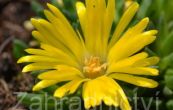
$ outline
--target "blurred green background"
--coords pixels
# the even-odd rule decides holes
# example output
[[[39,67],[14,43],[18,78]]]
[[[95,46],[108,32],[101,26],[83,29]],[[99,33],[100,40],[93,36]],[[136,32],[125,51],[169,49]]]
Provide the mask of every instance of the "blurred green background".
[[[57,87],[53,86],[36,93],[31,93],[31,87],[35,80],[33,77],[37,75],[37,72],[32,73],[32,75],[25,75],[21,74],[21,69],[23,65],[17,65],[16,63],[17,59],[26,54],[24,51],[27,47],[38,47],[38,42],[33,39],[31,35],[33,28],[29,20],[32,17],[36,17],[45,18],[43,13],[43,9],[46,8],[46,2],[50,2],[60,9],[68,19],[74,28],[79,28],[79,22],[76,15],[75,4],[76,0],[0,0],[0,64],[0,109],[4,110],[14,108],[17,102],[16,95],[13,94],[13,92],[24,92],[18,95],[18,101],[23,95],[27,95],[22,102],[18,107],[24,109],[28,109],[27,107],[32,103],[29,99],[34,96],[38,97],[42,99],[42,103],[45,103],[44,93],[50,93],[47,97],[51,97],[51,92]],[[150,22],[147,30],[151,29],[155,29],[160,30],[158,34],[157,39],[154,43],[145,48],[145,51],[149,52],[151,56],[155,55],[160,57],[160,62],[157,66],[160,71],[160,75],[157,77],[151,77],[158,81],[160,85],[156,89],[140,88],[136,87],[126,84],[120,82],[126,93],[134,110],[138,110],[134,107],[136,107],[140,110],[173,110],[173,12],[173,0],[135,0],[140,4],[140,8],[138,12],[129,26],[129,27],[133,25],[145,17],[150,17]],[[113,27],[115,27],[126,8],[125,6],[126,2],[125,0],[116,0],[116,16],[114,22]],[[54,103],[48,101],[48,110],[50,110],[54,107]],[[137,105],[133,99],[136,95],[139,97]],[[81,90],[79,90],[75,95],[79,95]],[[142,106],[145,101],[146,107]],[[68,109],[64,105],[64,110]],[[36,105],[34,108],[39,109]],[[43,109],[47,109],[43,107]],[[65,104],[68,105],[68,103]]]

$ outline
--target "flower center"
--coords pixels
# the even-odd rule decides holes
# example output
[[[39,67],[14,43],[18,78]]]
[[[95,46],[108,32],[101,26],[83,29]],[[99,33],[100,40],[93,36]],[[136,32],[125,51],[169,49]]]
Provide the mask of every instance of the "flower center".
[[[90,58],[86,58],[84,63],[85,65],[83,68],[83,72],[84,72],[86,77],[89,78],[93,79],[94,78],[95,78],[104,74],[107,67],[107,64],[105,63],[101,63],[101,61],[99,57],[95,57],[91,56]]]

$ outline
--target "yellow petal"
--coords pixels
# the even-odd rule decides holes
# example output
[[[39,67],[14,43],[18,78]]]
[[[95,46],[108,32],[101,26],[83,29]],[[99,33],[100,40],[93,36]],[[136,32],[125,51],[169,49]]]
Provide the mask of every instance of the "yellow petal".
[[[119,100],[119,105],[122,110],[131,110],[131,108],[127,98],[123,90],[119,85],[117,82],[112,79],[108,77],[105,77],[103,81],[109,83],[109,85],[112,85],[112,88],[116,89],[114,91],[116,90],[117,94],[118,102]],[[108,85],[107,83],[106,87]]]
[[[86,0],[86,8],[85,27],[83,31],[84,33],[84,35],[86,46],[89,52],[94,53],[92,54],[100,56],[101,55],[103,51],[102,52],[102,47],[100,47],[102,43],[103,25],[103,17],[106,10],[106,5],[105,0]]]
[[[48,54],[49,53],[44,50],[40,49],[35,49],[29,48],[25,50],[26,52],[30,54],[36,55],[49,56],[53,56],[51,55],[49,54],[53,54],[53,52]]]
[[[41,44],[41,48],[45,50],[50,53],[58,55],[61,55],[66,57],[70,59],[71,58],[75,59],[73,55],[71,54],[73,53],[68,52],[70,53],[66,53],[60,49],[53,46],[42,43]]]
[[[87,109],[91,108],[89,107],[94,107],[100,104],[101,104],[102,101],[106,104],[110,106],[113,105],[116,107],[118,106],[120,102],[119,103],[119,98],[117,94],[118,91],[114,84],[110,83],[110,81],[111,79],[104,76],[100,77],[99,77],[95,79],[85,82],[83,88],[83,93],[82,93],[84,101],[85,107]],[[94,85],[96,86],[93,86]]]
[[[50,45],[45,44],[41,43],[41,48],[45,50],[50,53],[54,53],[58,58],[59,59],[60,59],[62,58],[58,55],[60,55],[64,57],[65,60],[66,58],[66,61],[70,63],[74,66],[78,67],[79,65],[77,61],[76,57],[74,57],[72,53],[66,53],[59,49]]]
[[[77,74],[81,76],[82,77],[84,77],[80,70],[74,67],[73,67],[66,65],[58,65],[54,67],[59,71],[68,72],[72,72]]]
[[[152,35],[157,33],[157,31],[153,30],[155,31],[151,31],[145,32],[141,34],[137,35],[130,39],[124,44],[125,43],[118,43],[118,42],[113,46],[109,52],[108,57],[108,61],[112,62],[115,61],[122,60],[120,59],[126,58],[134,54],[139,51],[147,45],[148,45],[153,42],[156,38],[157,37]]]
[[[53,36],[46,35],[49,33],[45,32],[41,33],[37,31],[33,31],[32,34],[35,38],[43,44],[45,44],[56,47],[57,48],[65,53],[70,54],[72,54],[65,46],[60,43],[57,43],[55,38],[54,40],[53,38],[53,41],[51,37]]]
[[[33,35],[42,39],[41,40],[47,40],[47,41],[48,44],[56,47],[59,48],[64,51],[67,51],[66,47],[57,39],[55,34],[52,32],[54,29],[55,28],[52,28],[50,23],[46,22],[45,20],[37,19],[32,18],[31,21],[34,26],[38,31],[36,34],[36,32],[32,33],[36,35]],[[43,41],[45,42],[47,42],[45,41]]]
[[[19,63],[23,63],[32,62],[43,63],[41,62],[46,63],[56,63],[58,64],[63,61],[60,61],[60,59],[58,59],[50,57],[44,56],[33,55],[29,55],[27,56],[22,57],[16,62]]]
[[[119,94],[118,94],[120,98],[119,102],[120,100],[120,108],[123,110],[132,110],[132,109],[125,94],[123,90],[119,85],[119,84],[114,81],[114,85],[117,87],[118,91]],[[113,82],[113,81],[112,80],[112,82]]]
[[[43,80],[39,82],[33,87],[33,91],[38,91],[45,88],[55,84],[59,82],[55,80]]]
[[[67,64],[78,67],[78,62],[67,54],[57,48],[55,48],[45,44],[41,44],[41,48],[43,48],[46,50],[38,49],[26,49],[25,51],[30,54],[48,57],[60,59],[61,59],[65,60],[62,62],[66,62],[66,64]]]
[[[113,47],[115,47],[115,45],[118,46],[118,45],[121,46],[125,43],[123,42],[128,42],[135,37],[141,34],[141,32],[143,32],[145,28],[146,28],[148,23],[149,23],[149,19],[147,18],[142,19],[138,24],[137,24],[131,28],[128,29],[116,43]],[[157,32],[156,30],[150,30],[152,31],[145,32],[142,34],[147,35],[153,36],[158,33]]]
[[[133,32],[137,33],[136,34],[140,33],[144,31],[144,28],[145,30],[149,22],[149,18],[147,17],[145,18],[144,18],[137,24],[133,27]]]
[[[38,31],[32,31],[32,36],[40,42],[42,42],[48,44],[52,44],[49,42],[48,41],[45,36],[44,38]]]
[[[125,0],[125,9],[126,9],[135,1],[132,0]]]
[[[63,14],[62,14],[60,10],[54,6],[48,3],[47,4],[48,7],[54,15],[58,18],[60,19],[58,20],[62,20],[61,21],[67,29],[72,35],[70,36],[75,37],[77,37],[75,32],[70,24]],[[73,38],[76,39],[78,38]]]
[[[102,29],[103,33],[102,38],[103,36],[102,40],[103,44],[102,42],[103,48],[103,52],[105,55],[104,56],[108,55],[107,54],[107,49],[108,41],[110,36],[110,32],[112,27],[112,25],[115,15],[115,0],[108,0],[107,3],[108,1],[106,11],[103,18],[103,31]]]
[[[68,28],[65,30],[69,32],[69,34],[71,34],[71,37],[76,40],[77,40],[77,36],[75,32],[70,24],[63,14],[62,14],[60,10],[54,6],[48,3],[47,5],[48,7],[55,16],[63,23],[65,27],[63,28]],[[65,33],[64,32],[64,34],[65,34]]]
[[[143,87],[152,88],[154,88],[158,86],[158,83],[156,81],[149,79],[141,77],[131,75],[118,73],[115,73],[108,76],[111,77],[115,79],[119,80],[132,84]]]
[[[58,65],[55,63],[31,63],[33,64],[29,64],[24,67],[22,71],[22,72],[26,72],[40,70],[53,69],[54,69],[55,65]]]
[[[28,48],[30,49],[26,49],[25,51],[30,54],[35,55],[47,56],[56,58],[60,58],[60,55],[62,57],[63,55],[65,60],[68,55],[64,53],[60,50],[59,50],[56,48],[54,48],[54,51],[56,49],[56,51],[53,52],[47,51],[49,49],[44,50],[40,49],[36,49]],[[42,46],[41,47],[45,46],[47,44],[41,44]],[[47,45],[47,49],[49,46],[51,49],[51,46]]]
[[[159,61],[160,60],[159,57],[150,57],[148,58],[142,59],[134,63],[133,66],[151,66],[156,65]]]
[[[144,31],[144,30],[147,26],[149,22],[149,19],[147,18],[142,19],[138,24],[137,24],[131,28],[128,29],[125,33],[125,35],[124,33],[120,39],[119,39],[117,43],[121,44],[122,43],[126,42],[131,38],[139,34]],[[150,34],[153,35],[155,34]]]
[[[148,75],[155,76],[159,75],[159,71],[156,69],[148,67],[121,67],[123,68],[118,68],[112,69],[112,72],[111,70],[109,74],[114,73],[121,73],[128,74],[143,75]]]
[[[83,76],[82,75],[82,73],[79,73],[77,70],[69,68],[69,71],[67,70],[68,68],[63,70],[63,69],[60,68],[59,70],[54,70],[42,73],[38,76],[39,79],[52,80],[66,81],[74,79],[77,77]]]
[[[144,59],[148,57],[148,54],[146,52],[142,52],[140,53],[139,53],[130,57],[124,59],[116,62],[110,63],[108,67],[107,72],[108,73],[115,69],[115,68],[119,68],[131,66],[136,62],[140,60]]]
[[[56,32],[54,33],[58,35],[54,36],[58,38],[56,39],[58,39],[72,51],[75,55],[79,57],[79,56],[81,57],[82,52],[83,48],[82,44],[78,38],[78,36],[70,31],[69,30],[67,27],[68,26],[65,26],[61,20],[56,17],[50,12],[46,10],[44,12],[47,18],[52,24],[54,28],[54,30],[57,30],[53,32]]]
[[[58,38],[63,42],[65,43],[63,44],[68,46],[68,47],[76,56],[78,58],[81,60],[80,58],[82,57],[83,49],[83,47],[76,33],[73,29],[69,22],[67,20],[61,12],[54,6],[50,4],[48,4],[48,6],[51,11],[52,12],[50,12],[46,10],[45,13],[45,14],[48,19],[54,26],[58,33],[60,33],[60,36],[62,36]],[[61,38],[63,39],[60,39]],[[72,42],[74,43],[71,43]]]
[[[71,71],[77,73],[81,73],[80,70],[75,68],[71,66],[65,65],[56,65],[55,68],[60,71]]]
[[[73,83],[75,84],[72,84],[71,88],[70,86],[69,94],[73,94],[77,89],[80,85],[82,83],[89,80],[90,79],[84,79],[78,78],[80,79],[76,79]]]
[[[115,31],[109,44],[109,47],[112,47],[117,40],[118,40],[122,33],[130,22],[134,16],[137,11],[139,7],[139,6],[135,1],[126,11],[123,15],[118,24]]]
[[[57,58],[48,56],[32,55],[28,55],[28,56],[21,57],[17,62],[18,63],[27,63],[31,62],[36,63],[56,63],[57,65],[62,64],[66,64],[77,68],[80,66],[73,64],[71,63],[73,62],[69,62],[63,59],[65,57],[61,57]]]
[[[76,4],[76,8],[79,19],[80,23],[81,26],[83,31],[85,30],[85,24],[86,26],[85,21],[86,13],[86,9],[85,5],[81,2],[78,1]]]
[[[73,94],[77,89],[80,85],[82,83],[85,81],[86,81],[86,79],[78,78],[75,79],[71,81],[59,88],[55,91],[54,96],[59,98],[63,97],[66,93],[71,94]]]

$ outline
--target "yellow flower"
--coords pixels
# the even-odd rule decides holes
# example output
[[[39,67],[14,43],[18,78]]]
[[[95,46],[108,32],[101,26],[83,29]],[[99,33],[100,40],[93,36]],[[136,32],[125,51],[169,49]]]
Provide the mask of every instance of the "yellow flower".
[[[125,0],[125,8],[127,8],[135,1],[132,0]]]
[[[76,3],[77,12],[81,26],[82,32],[73,29],[67,20],[58,9],[50,4],[47,5],[50,10],[43,11],[48,20],[40,19],[31,19],[32,23],[36,28],[37,30],[32,32],[33,36],[41,43],[40,49],[28,49],[25,51],[32,55],[25,56],[19,59],[17,63],[32,62],[23,68],[23,72],[26,72],[38,70],[48,70],[42,73],[37,77],[41,80],[33,87],[33,91],[36,91],[58,83],[64,81],[68,82],[54,92],[54,96],[60,98],[67,94],[73,94],[77,90],[80,85],[82,85],[82,97],[83,97],[86,109],[99,105],[103,101],[107,105],[119,106],[123,110],[131,110],[128,100],[123,90],[116,81],[117,80],[123,81],[138,86],[152,88],[158,86],[158,83],[151,79],[143,78],[144,75],[154,76],[158,75],[158,70],[152,67],[159,62],[159,57],[149,57],[146,52],[140,51],[146,46],[153,42],[156,38],[157,30],[144,31],[150,19],[146,18],[142,19],[139,23],[125,31],[128,25],[137,11],[139,6],[136,2],[130,5],[120,20],[113,34],[111,35],[112,24],[114,19],[115,9],[115,0],[108,0],[107,4],[105,0],[85,0],[86,5],[81,2]]]

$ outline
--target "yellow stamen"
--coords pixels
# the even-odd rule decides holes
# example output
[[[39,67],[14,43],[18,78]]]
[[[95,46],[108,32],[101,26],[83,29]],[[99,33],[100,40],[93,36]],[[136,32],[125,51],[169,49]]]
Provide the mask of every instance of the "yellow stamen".
[[[86,77],[91,78],[95,78],[104,74],[105,69],[106,71],[107,65],[106,63],[102,63],[99,57],[95,57],[91,56],[90,58],[86,58],[84,64],[85,66],[83,68],[83,72],[85,73]]]

